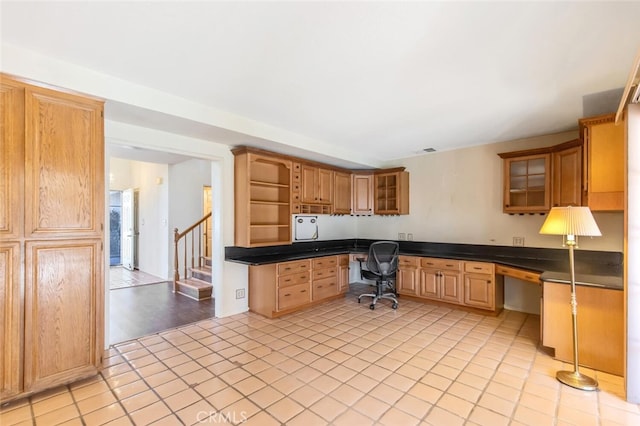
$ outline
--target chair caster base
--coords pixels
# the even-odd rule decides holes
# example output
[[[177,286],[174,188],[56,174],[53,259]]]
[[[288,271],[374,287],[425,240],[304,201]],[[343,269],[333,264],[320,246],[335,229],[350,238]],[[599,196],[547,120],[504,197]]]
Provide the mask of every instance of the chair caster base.
[[[368,307],[372,310],[376,309],[375,308],[375,304],[372,304]]]

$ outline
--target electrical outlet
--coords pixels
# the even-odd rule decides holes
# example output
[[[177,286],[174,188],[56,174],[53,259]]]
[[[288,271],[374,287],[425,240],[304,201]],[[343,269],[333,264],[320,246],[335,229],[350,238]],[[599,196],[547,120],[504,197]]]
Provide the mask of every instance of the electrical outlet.
[[[518,247],[524,247],[524,237],[513,237],[513,246]]]
[[[413,234],[411,233],[407,233],[407,240],[409,241],[413,241]]]
[[[405,240],[405,233],[398,233],[398,240]]]
[[[236,299],[241,299],[245,298],[245,289],[236,289]]]

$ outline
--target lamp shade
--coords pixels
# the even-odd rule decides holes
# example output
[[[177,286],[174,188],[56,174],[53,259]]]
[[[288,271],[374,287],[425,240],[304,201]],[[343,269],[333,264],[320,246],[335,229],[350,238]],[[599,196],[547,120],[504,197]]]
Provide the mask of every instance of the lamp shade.
[[[557,235],[594,236],[600,236],[602,235],[588,207],[570,207],[553,207],[549,213],[539,232],[540,234]]]

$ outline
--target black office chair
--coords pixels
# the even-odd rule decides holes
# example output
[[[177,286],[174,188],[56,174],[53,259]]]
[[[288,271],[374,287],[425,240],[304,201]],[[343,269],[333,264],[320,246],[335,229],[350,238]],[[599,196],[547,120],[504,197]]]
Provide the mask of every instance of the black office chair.
[[[373,298],[369,308],[373,310],[378,300],[385,299],[393,301],[392,308],[397,310],[398,304],[395,282],[398,261],[399,243],[391,241],[379,241],[371,244],[369,250],[368,257],[366,263],[366,270],[361,261],[361,278],[376,280],[376,293],[371,293],[363,294],[358,297],[358,303],[361,303],[361,298],[366,296]]]

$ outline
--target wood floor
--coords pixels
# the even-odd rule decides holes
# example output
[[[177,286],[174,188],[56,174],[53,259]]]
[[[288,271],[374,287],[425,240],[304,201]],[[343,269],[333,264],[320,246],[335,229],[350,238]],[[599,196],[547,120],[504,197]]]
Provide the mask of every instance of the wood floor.
[[[172,282],[162,282],[161,283],[110,290],[109,313],[109,332],[108,341],[110,345],[210,318],[214,317],[214,299],[196,301],[172,292]]]

